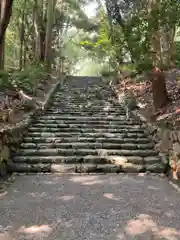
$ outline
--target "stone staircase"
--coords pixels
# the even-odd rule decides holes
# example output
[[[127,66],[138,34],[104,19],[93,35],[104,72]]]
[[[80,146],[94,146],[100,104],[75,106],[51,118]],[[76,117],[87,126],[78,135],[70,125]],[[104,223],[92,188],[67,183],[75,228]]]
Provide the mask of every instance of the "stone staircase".
[[[156,172],[164,172],[164,167],[158,154],[155,150],[148,132],[140,123],[132,119],[127,120],[124,109],[120,107],[113,97],[112,90],[98,78],[69,77],[63,87],[59,87],[52,99],[51,104],[48,109],[44,111],[44,114],[37,118],[29,129],[28,133],[20,147],[19,152],[13,153],[13,170],[16,172],[82,172],[90,173],[103,172],[112,172],[116,173],[125,172],[143,172],[147,171]]]

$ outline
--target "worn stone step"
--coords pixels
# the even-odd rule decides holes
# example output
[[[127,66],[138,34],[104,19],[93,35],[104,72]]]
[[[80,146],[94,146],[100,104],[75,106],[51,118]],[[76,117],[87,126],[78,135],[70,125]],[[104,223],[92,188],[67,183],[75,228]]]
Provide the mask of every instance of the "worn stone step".
[[[109,121],[89,122],[83,122],[69,121],[63,122],[59,121],[58,123],[56,122],[51,123],[47,122],[39,123],[36,122],[31,126],[36,127],[42,127],[55,128],[64,127],[75,126],[79,127],[81,126],[86,127],[90,126],[88,127],[110,127],[115,128],[122,127],[126,128],[124,127],[130,128],[128,127],[136,128],[140,127],[146,129],[139,124],[131,124],[131,122],[113,122]]]
[[[73,106],[78,105],[91,106],[96,104],[98,106],[102,106],[115,107],[120,109],[124,109],[118,104],[120,103],[114,103],[107,101],[109,102],[104,102],[103,100],[93,101],[95,100],[89,101],[87,101],[83,99],[82,101],[76,101],[72,99],[68,102],[66,101],[68,100],[64,100],[63,96],[61,100],[53,99],[51,101],[50,105],[55,108],[55,107],[59,107],[62,104],[66,104],[66,106],[71,106],[71,102]]]
[[[85,105],[86,106],[80,105],[73,105],[69,106],[65,105],[63,109],[61,108],[61,104],[58,108],[58,106],[56,107],[52,106],[52,107],[46,110],[45,111],[45,112],[52,111],[61,110],[70,111],[75,110],[80,111],[82,109],[83,111],[83,109],[88,112],[91,111],[98,111],[96,112],[103,111],[101,112],[111,111],[115,112],[115,111],[124,113],[126,111],[122,108],[118,107],[111,106],[113,107],[101,106],[92,106],[94,105],[89,106]]]
[[[53,105],[57,105],[57,106],[62,103],[66,104],[66,105],[70,106],[71,102],[74,105],[85,105],[85,104],[89,106],[93,104],[100,105],[104,106],[104,105],[108,106],[117,107],[121,108],[121,107],[118,102],[117,102],[114,100],[109,100],[109,99],[106,101],[99,99],[93,99],[95,98],[87,99],[85,98],[78,100],[75,98],[68,98],[68,99],[63,96],[61,98],[57,97],[52,98],[51,100],[51,104]]]
[[[109,112],[104,112],[98,111],[100,112],[94,111],[88,111],[90,112],[82,111],[76,111],[73,110],[69,111],[64,111],[48,112],[44,113],[44,116],[46,113],[46,116],[67,116],[67,113],[70,117],[71,116],[77,117],[75,116],[82,117],[80,116],[85,117],[91,117],[95,116],[97,117],[106,118],[107,116],[114,117],[120,117],[118,116],[124,117],[125,120],[126,118],[126,117],[125,113]]]
[[[137,173],[149,171],[147,166],[147,168],[143,165],[139,165],[128,163],[127,163],[122,166],[117,165],[113,164],[102,164],[98,165],[94,164],[32,164],[20,163],[16,163],[12,165],[14,166],[9,166],[9,171],[13,170],[13,172],[26,173],[37,173],[44,172],[65,173],[117,173],[117,174],[122,172],[127,173],[125,172],[133,173]],[[152,172],[161,173],[164,171],[164,166],[161,164],[153,164],[155,165],[151,165],[150,169]]]
[[[52,132],[54,129],[67,128],[95,128],[100,129],[98,128],[105,129],[137,129],[145,131],[146,130],[145,128],[138,125],[134,125],[126,124],[128,125],[122,124],[103,124],[85,124],[87,123],[79,124],[75,123],[71,124],[65,124],[61,123],[59,124],[32,124],[34,125],[30,128],[41,129],[52,129]]]
[[[126,113],[122,111],[121,112],[115,111],[103,111],[101,110],[97,111],[93,110],[87,111],[83,109],[77,109],[63,110],[59,109],[57,110],[52,111],[50,110],[44,111],[44,114],[53,115],[65,115],[65,114],[81,116],[90,116],[97,115],[106,117],[104,116],[109,115],[111,115],[115,117],[116,117],[120,116],[118,115],[127,116],[125,115]]]
[[[79,121],[79,120],[83,121],[94,120],[105,120],[103,119],[115,121],[125,120],[124,116],[120,116],[116,117],[110,115],[108,116],[98,116],[100,117],[96,116],[72,116],[68,114],[66,115],[62,115],[58,114],[60,115],[43,115],[39,117],[39,120],[74,120]]]
[[[20,163],[14,163],[8,166],[8,168],[9,172],[26,173],[43,173],[52,172],[51,169],[51,164],[47,163],[49,164],[40,163],[36,164]]]
[[[31,127],[29,128],[29,132],[40,133],[46,133],[44,132],[51,133],[62,133],[71,131],[76,132],[83,133],[90,132],[95,133],[99,132],[104,133],[138,133],[144,133],[145,131],[144,129],[138,128],[139,129],[133,128],[118,128],[120,129],[114,128],[114,129],[110,127],[108,128],[83,128],[85,127],[79,128],[81,127],[77,128],[72,126],[71,127],[63,128],[39,128]]]
[[[89,155],[87,156],[15,156],[13,159],[14,162],[18,163],[29,163],[33,164],[42,163],[58,163],[56,164],[65,163],[69,164],[76,163],[91,163],[100,164],[111,163],[121,165],[127,162],[129,162],[135,164],[150,164],[150,163],[154,164],[162,162],[159,156],[148,157],[130,156],[121,156],[111,155],[103,157],[99,156]]]
[[[112,156],[108,156],[104,157],[91,155],[89,156],[83,156],[85,157],[77,156],[18,156],[14,157],[13,161],[17,163],[27,163],[31,164],[44,163],[54,163],[58,164],[63,163],[70,164],[75,163],[73,164],[79,163],[83,163],[104,164],[111,163],[121,165],[125,163],[126,162],[130,162],[134,164],[144,164],[145,162],[143,157],[133,156],[115,156],[117,155]],[[150,157],[153,159],[151,159],[153,164],[160,162],[159,157],[153,156],[155,157]],[[150,163],[150,161],[147,162]]]
[[[144,138],[148,136],[147,134],[143,133],[128,133],[130,132],[119,133],[113,132],[115,133],[111,133],[103,132],[105,133],[99,132],[93,132],[95,133],[89,132],[76,132],[70,131],[72,132],[58,132],[60,133],[54,132],[56,133],[50,132],[28,132],[28,137],[39,137],[41,136],[43,138],[52,137],[56,138],[57,137],[62,137],[60,138],[73,136],[84,137],[105,137],[110,138],[108,137],[126,138]]]
[[[46,138],[38,137],[25,137],[23,141],[25,143],[69,143],[77,141],[80,143],[83,142],[92,143],[96,142],[107,143],[115,143],[117,144],[130,143],[145,144],[150,142],[152,140],[149,138],[123,138],[125,137],[119,138],[111,138],[113,137],[107,138],[103,137],[99,138],[87,137],[66,137],[60,138],[62,137],[57,138],[51,137]]]
[[[22,149],[32,149],[36,148],[39,149],[58,148],[70,148],[68,149],[74,148],[72,149],[84,148],[89,149],[87,148],[94,149],[98,149],[96,148],[103,149],[125,149],[130,150],[143,149],[153,149],[154,147],[153,143],[141,144],[125,143],[121,144],[117,143],[100,143],[99,141],[95,143],[91,143],[83,142],[85,143],[80,142],[62,143],[22,143],[20,147]]]
[[[60,124],[83,124],[100,125],[106,124],[121,125],[125,125],[123,124],[134,126],[132,125],[137,125],[141,126],[142,125],[138,122],[140,121],[134,121],[132,120],[126,121],[123,119],[122,119],[118,121],[109,120],[103,119],[105,120],[101,119],[100,120],[92,119],[92,120],[90,119],[86,121],[87,120],[77,120],[73,119],[61,120],[62,119],[56,120],[50,119],[46,120],[42,120],[36,119],[38,120],[34,120],[33,127],[36,124],[40,124],[40,126],[49,125],[49,124],[56,125],[56,126]]]
[[[82,149],[84,148],[78,149],[69,149],[57,148],[53,149],[47,148],[49,149],[21,149],[20,152],[14,153],[14,156],[22,155],[31,156],[55,156],[59,155],[64,156],[80,155],[79,156],[93,155],[104,156],[112,155],[129,156],[138,156],[142,157],[157,156],[158,152],[152,149],[142,150],[127,150],[107,149]]]
[[[49,112],[58,110],[70,112],[74,111],[81,112],[79,111],[92,112],[111,112],[124,113],[125,111],[124,109],[120,108],[110,107],[112,108],[105,108],[105,106],[94,107],[92,106],[86,106],[71,105],[71,106],[67,107],[69,106],[64,106],[64,108],[63,108],[60,106],[56,108],[53,108],[53,107],[46,110],[45,111],[45,112]]]
[[[75,172],[88,173],[137,173],[149,171],[150,170],[146,170],[146,166],[139,164],[139,165],[127,162],[121,165],[111,164],[102,164],[98,165],[94,164],[89,164],[75,165]],[[65,163],[64,165],[59,164],[52,164],[51,167],[51,171],[54,172],[68,172],[71,170],[73,173],[73,169],[74,165],[68,165],[68,167]],[[164,170],[164,166],[161,164],[153,164],[155,165],[150,165],[152,166],[151,171],[153,172],[162,173]]]
[[[82,164],[84,165],[78,164],[34,164],[20,163],[16,163],[14,164],[13,165],[13,172],[26,173],[37,173],[44,172],[63,173],[117,173],[117,174],[121,172],[137,172],[145,171],[144,166],[138,165],[129,164],[125,167],[123,167],[113,164],[96,165],[94,164]],[[12,166],[11,168],[8,168],[11,170]]]

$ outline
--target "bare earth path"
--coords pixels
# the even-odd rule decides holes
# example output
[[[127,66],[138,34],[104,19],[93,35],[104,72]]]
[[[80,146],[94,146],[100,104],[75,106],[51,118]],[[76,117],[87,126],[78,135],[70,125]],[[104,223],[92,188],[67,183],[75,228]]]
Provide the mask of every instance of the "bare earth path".
[[[165,178],[156,176],[116,175],[107,174],[107,175],[39,175],[19,176],[9,189],[8,193],[4,198],[0,200],[0,240],[24,240],[28,239],[35,240],[42,240],[46,239],[51,240],[85,240],[89,239],[98,240],[128,240],[141,239],[150,240],[159,239],[176,240],[180,239],[180,195],[168,182]]]

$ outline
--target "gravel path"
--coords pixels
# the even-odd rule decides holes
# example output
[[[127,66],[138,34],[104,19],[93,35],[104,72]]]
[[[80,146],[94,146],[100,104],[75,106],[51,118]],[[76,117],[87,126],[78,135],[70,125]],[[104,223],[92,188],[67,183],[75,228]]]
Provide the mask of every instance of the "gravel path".
[[[0,240],[25,240],[29,239],[36,240],[42,240],[46,239],[51,240],[76,240],[85,240],[89,239],[98,240],[130,240],[141,239],[150,240],[159,239],[176,240],[180,239],[180,195],[168,182],[166,178],[155,176],[115,175],[67,175],[63,176],[55,175],[39,175],[19,176],[9,189],[8,193],[4,198],[0,200]]]

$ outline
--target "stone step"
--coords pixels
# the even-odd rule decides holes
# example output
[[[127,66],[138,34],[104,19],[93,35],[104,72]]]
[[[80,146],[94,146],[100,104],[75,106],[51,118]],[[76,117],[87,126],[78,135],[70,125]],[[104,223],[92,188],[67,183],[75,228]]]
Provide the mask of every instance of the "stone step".
[[[94,99],[94,97],[93,97],[86,99],[87,98],[76,99],[75,97],[69,98],[64,97],[66,96],[62,96],[60,97],[56,97],[51,99],[51,104],[57,105],[63,103],[67,105],[70,105],[72,103],[74,105],[80,105],[80,104],[84,105],[86,104],[88,106],[93,104],[100,105],[113,106],[118,107],[122,108],[121,107],[115,99],[114,100],[112,99],[108,99],[105,101],[101,99]]]
[[[111,113],[105,112],[107,113],[97,112],[86,112],[82,111],[78,112],[73,111],[73,112],[68,111],[66,112],[61,112],[47,113],[41,116],[52,116],[54,120],[54,117],[57,117],[57,119],[60,115],[61,117],[65,116],[70,117],[70,116],[77,117],[75,116],[80,117],[98,117],[103,119],[108,118],[113,118],[120,117],[120,115],[122,119],[126,120],[127,118],[125,114],[126,113],[121,114],[117,113]]]
[[[95,109],[102,110],[119,110],[117,111],[121,110],[125,110],[119,105],[115,104],[103,103],[104,104],[95,102],[87,103],[87,101],[84,101],[80,103],[77,103],[73,101],[71,102],[67,102],[67,100],[65,101],[60,101],[56,103],[57,102],[52,102],[50,106],[52,107],[50,108],[49,109],[53,108],[51,109],[55,110],[56,108],[60,108],[60,106],[64,106],[67,108],[65,109],[77,108],[81,107],[82,108],[86,108],[88,110],[92,108],[92,109],[97,110]]]
[[[135,150],[129,150],[105,149],[87,149],[83,148],[75,149],[53,148],[49,148],[47,149],[20,149],[20,151],[13,154],[13,156],[17,156],[21,155],[28,156],[67,156],[77,155],[82,156],[90,155],[105,156],[111,155],[130,156],[137,156],[144,157],[153,156],[157,156],[158,152],[152,149],[142,150],[141,149]]]
[[[72,126],[71,127],[63,128],[39,128],[31,127],[29,128],[29,132],[40,133],[46,133],[44,132],[51,133],[62,133],[71,131],[75,132],[82,133],[90,132],[95,133],[99,132],[104,133],[144,133],[145,130],[140,128],[137,129],[133,128],[121,128],[117,129],[117,128],[114,129],[110,127],[108,128],[83,128],[85,127],[79,128],[81,127],[77,128]]]
[[[76,110],[77,109],[83,109],[87,111],[113,111],[124,112],[124,109],[121,107],[102,105],[94,105],[95,103],[91,105],[88,106],[87,103],[83,103],[86,105],[81,104],[77,104],[71,103],[73,104],[67,105],[65,102],[63,105],[61,101],[61,104],[57,105],[57,106],[53,104],[51,104],[51,108],[49,108],[45,111],[52,110],[62,109],[61,106],[64,106],[64,110],[69,111],[73,110],[72,109]]]
[[[65,148],[72,149],[70,148],[76,149],[80,148],[89,149],[87,148],[94,149],[122,149],[129,150],[144,149],[142,150],[149,149],[153,149],[154,147],[155,146],[151,143],[144,144],[140,144],[126,143],[122,144],[116,143],[118,144],[112,143],[102,143],[98,142],[94,143],[90,143],[84,142],[85,143],[76,142],[66,143],[62,142],[64,143],[22,143],[20,147],[22,149],[36,149],[34,148],[41,149],[45,149],[52,148],[50,149],[59,148]]]
[[[92,111],[86,112],[88,111],[76,111],[71,109],[71,111],[60,111],[48,112],[44,112],[44,115],[41,116],[47,115],[52,116],[66,116],[68,114],[70,116],[75,116],[82,117],[80,116],[85,117],[88,116],[86,117],[92,116],[103,117],[105,118],[107,116],[115,117],[119,117],[120,116],[125,118],[123,119],[126,119],[126,115],[124,111],[124,113],[112,112]]]
[[[104,111],[106,110],[96,110],[91,109],[87,110],[88,109],[73,108],[67,109],[63,108],[65,109],[48,110],[44,111],[44,114],[56,114],[56,115],[60,114],[81,115],[86,115],[99,114],[103,115],[108,114],[113,114],[113,116],[124,115],[125,115],[125,111],[110,110]]]
[[[84,123],[79,124],[75,123],[71,124],[65,124],[62,123],[58,124],[33,124],[32,128],[41,129],[52,129],[53,132],[53,129],[68,128],[88,128],[107,129],[134,129],[138,130],[138,129],[143,131],[147,130],[145,128],[138,125],[122,124],[89,124]]]
[[[60,138],[62,137],[57,138],[51,137],[46,138],[40,137],[25,137],[23,141],[25,143],[70,143],[78,141],[79,143],[83,142],[92,143],[98,142],[103,143],[114,143],[119,144],[130,143],[145,144],[150,142],[152,140],[149,138],[121,138],[103,137],[99,138],[87,137],[81,137],[77,136],[79,137],[66,137]]]
[[[147,134],[143,133],[128,133],[130,132],[119,133],[113,132],[115,133],[111,133],[103,132],[105,133],[99,132],[93,132],[95,133],[89,132],[76,132],[70,131],[72,132],[58,132],[60,133],[54,132],[56,133],[50,132],[28,132],[28,137],[40,137],[44,138],[51,137],[55,137],[53,138],[59,137],[63,138],[64,137],[70,137],[74,136],[79,137],[99,137],[97,138],[105,137],[110,138],[108,137],[126,138],[144,138],[148,136]]]
[[[67,105],[67,106],[71,106],[71,102],[74,105],[87,105],[85,106],[89,105],[93,105],[95,104],[97,105],[106,106],[122,108],[119,104],[119,103],[114,102],[110,101],[106,102],[103,100],[91,100],[89,101],[85,99],[81,100],[83,101],[78,101],[74,99],[70,99],[67,103],[67,99],[66,99],[62,96],[63,97],[59,99],[59,100],[55,98],[51,100],[51,101],[50,105],[53,106],[57,106],[57,107],[61,104],[63,103]]]
[[[83,122],[71,121],[64,121],[66,122],[58,121],[60,122],[56,121],[51,123],[47,122],[39,122],[38,124],[37,120],[33,125],[33,127],[46,127],[51,128],[68,127],[69,125],[78,126],[76,127],[83,126],[88,127],[86,126],[95,127],[103,127],[101,126],[110,127],[122,127],[124,126],[129,128],[130,127],[137,128],[135,127],[140,127],[142,128],[140,124],[130,124],[133,122],[120,122],[102,121],[95,121],[87,122],[81,121]]]
[[[152,172],[160,173],[164,172],[164,166],[161,164],[154,164],[143,166],[145,165],[139,165],[128,163],[127,163],[122,166],[117,165],[113,164],[102,164],[98,165],[94,164],[34,164],[18,163],[14,163],[13,166],[9,166],[9,170],[14,172],[25,173],[39,173],[43,172],[64,173],[114,173],[127,173],[125,172],[132,173],[137,173],[149,171]]]
[[[99,125],[106,124],[123,125],[125,125],[123,124],[134,126],[132,125],[137,125],[141,126],[141,125],[138,121],[128,120],[130,121],[119,120],[116,121],[104,119],[100,120],[95,120],[97,119],[90,120],[90,119],[86,121],[87,120],[77,120],[77,121],[74,119],[60,120],[62,119],[56,120],[50,119],[46,120],[42,120],[36,119],[38,120],[34,120],[34,124],[33,125],[37,124],[41,124],[41,126],[52,124],[56,125],[63,124],[94,124]]]
[[[64,115],[60,115],[60,114],[58,115],[44,115],[40,116],[38,120],[66,120],[85,121],[92,120],[90,121],[95,120],[95,121],[102,120],[106,120],[104,119],[108,120],[117,121],[125,120],[124,116],[120,116],[116,117],[112,116],[77,116],[79,115],[75,116],[71,116],[70,114]]]
[[[86,164],[84,163],[102,164],[106,164],[108,163],[113,164],[122,165],[127,162],[135,164],[139,164],[143,165],[152,163],[153,164],[160,163],[161,161],[160,157],[158,156],[148,157],[142,158],[144,157],[134,156],[118,156],[114,155],[105,157],[97,156],[91,155],[93,156],[83,156],[85,157],[77,156],[18,156],[14,157],[13,161],[16,163],[25,163],[32,164],[45,163],[43,164],[52,163],[61,164],[63,163],[70,164],[74,163],[75,164],[81,163]]]

